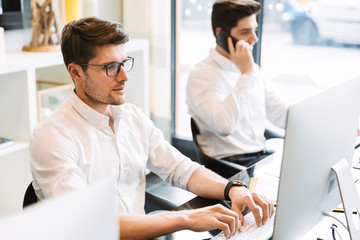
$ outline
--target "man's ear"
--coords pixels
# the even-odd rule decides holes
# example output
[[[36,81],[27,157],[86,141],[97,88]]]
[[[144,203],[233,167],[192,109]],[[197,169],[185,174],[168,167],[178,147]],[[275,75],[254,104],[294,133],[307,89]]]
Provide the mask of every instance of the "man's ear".
[[[220,26],[219,28],[218,26],[215,30],[215,35],[218,36],[221,30]]]
[[[81,67],[78,65],[74,63],[70,63],[67,68],[69,73],[70,73],[71,77],[75,82],[76,83],[78,83],[82,81],[82,77],[84,74],[84,73]]]

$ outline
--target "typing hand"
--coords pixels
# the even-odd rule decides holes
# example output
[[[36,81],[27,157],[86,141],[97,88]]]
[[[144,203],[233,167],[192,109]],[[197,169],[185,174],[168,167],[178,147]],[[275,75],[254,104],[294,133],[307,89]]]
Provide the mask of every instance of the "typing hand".
[[[215,229],[221,229],[224,233],[224,235],[228,238],[237,232],[241,226],[240,224],[239,217],[237,213],[227,208],[220,204],[216,205],[197,209],[194,210],[184,211],[186,215],[187,228],[193,231],[207,231]]]
[[[244,187],[234,187],[230,189],[229,196],[231,200],[232,204],[232,209],[239,214],[240,219],[242,226],[244,223],[244,217],[241,213],[244,209],[247,205],[252,212],[254,216],[257,226],[261,226],[266,223],[267,220],[273,216],[274,212],[274,206],[272,202],[263,195],[255,193],[250,191]],[[258,205],[262,210],[262,218]]]
[[[228,40],[228,44],[230,55],[230,57],[231,61],[235,64],[242,74],[244,74],[251,75],[253,71],[253,67],[254,61],[252,54],[252,47],[250,44],[243,40],[238,41],[234,47],[232,40],[229,36]]]

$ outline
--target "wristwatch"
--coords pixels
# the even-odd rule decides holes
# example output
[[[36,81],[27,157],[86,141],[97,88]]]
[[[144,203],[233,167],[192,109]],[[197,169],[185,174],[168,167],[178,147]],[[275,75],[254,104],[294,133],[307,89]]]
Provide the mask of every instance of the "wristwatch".
[[[247,188],[247,186],[244,182],[240,181],[229,181],[225,188],[224,193],[225,198],[227,201],[231,201],[231,199],[229,197],[229,192],[231,188],[235,186],[239,186],[239,187],[243,186]]]

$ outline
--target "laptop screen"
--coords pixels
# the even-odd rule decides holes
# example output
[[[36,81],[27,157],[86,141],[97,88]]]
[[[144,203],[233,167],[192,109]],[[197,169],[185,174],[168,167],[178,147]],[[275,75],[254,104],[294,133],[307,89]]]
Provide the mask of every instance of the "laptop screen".
[[[46,240],[52,239],[53,240],[76,240],[80,239],[95,240],[101,239],[104,240],[119,240],[119,225],[117,216],[116,189],[115,180],[111,178],[95,183],[81,190],[73,191],[54,198],[47,199],[26,208],[21,215],[15,215],[0,219],[0,239],[15,240],[27,239]]]

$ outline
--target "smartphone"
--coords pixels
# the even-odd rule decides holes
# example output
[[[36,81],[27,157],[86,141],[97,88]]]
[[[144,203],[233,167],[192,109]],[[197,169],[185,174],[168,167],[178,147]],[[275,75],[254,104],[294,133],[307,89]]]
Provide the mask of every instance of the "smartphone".
[[[229,52],[228,43],[228,37],[230,36],[233,42],[234,47],[236,46],[237,40],[229,35],[229,34],[222,30],[220,30],[220,31],[217,37],[216,36],[216,41],[217,45],[218,45],[222,48],[228,52]]]

